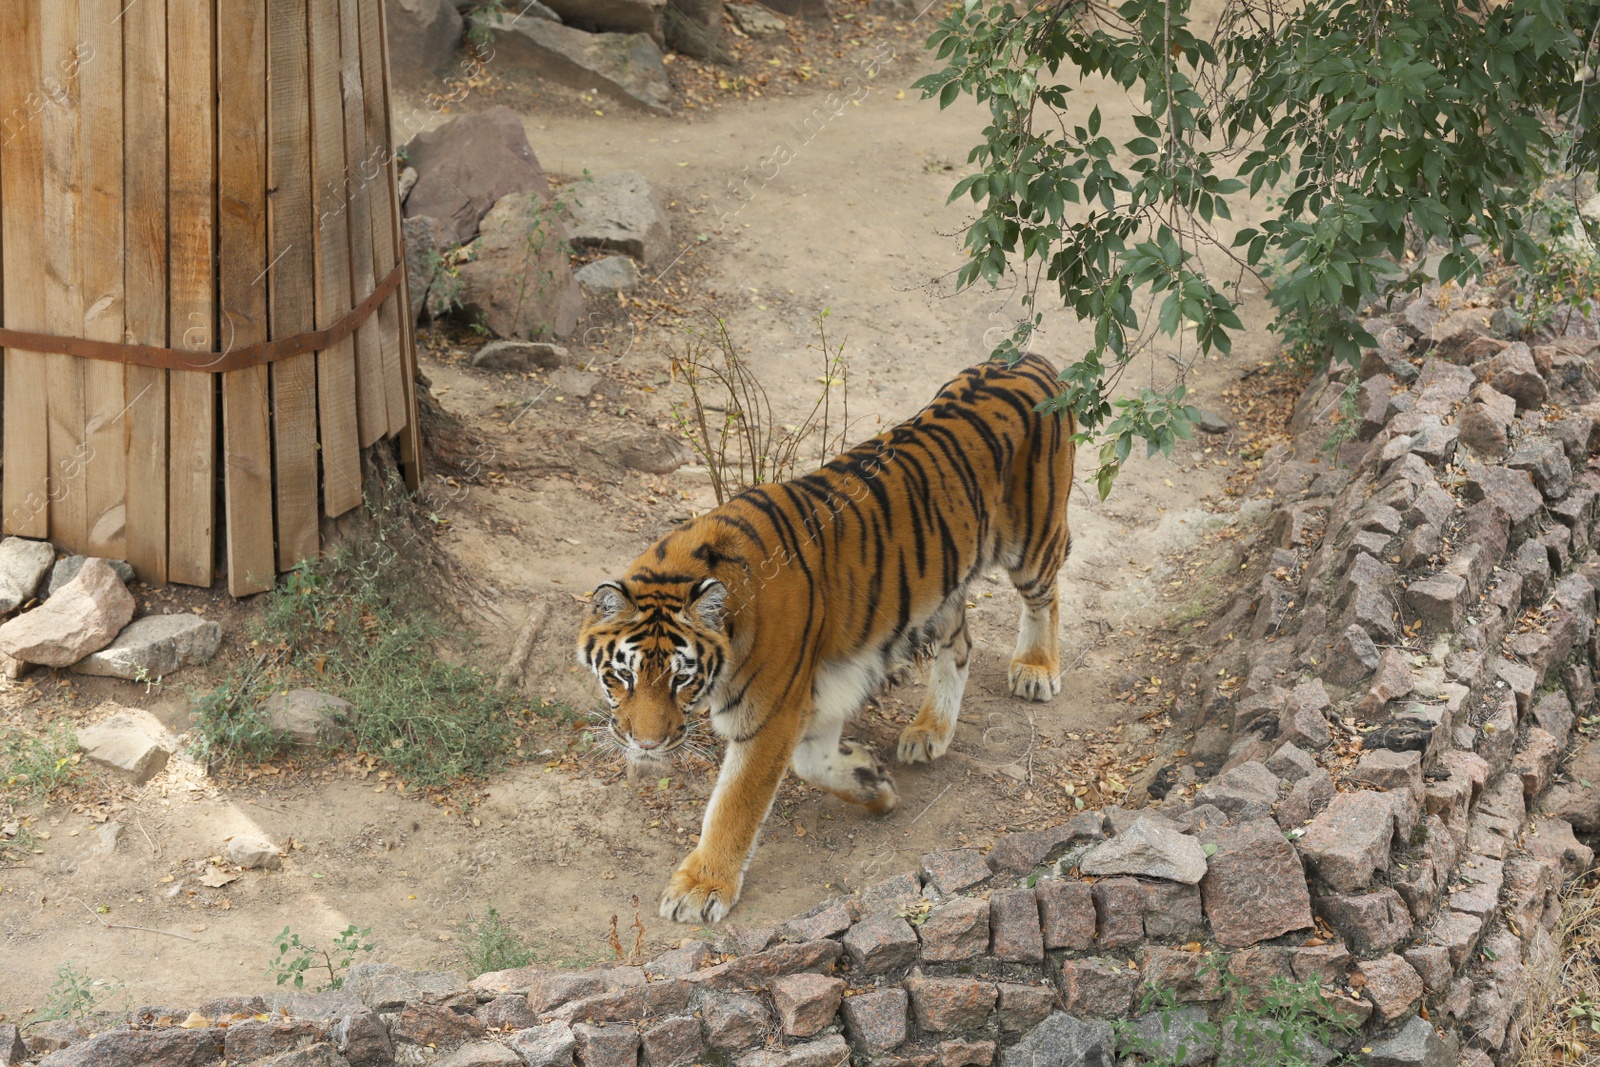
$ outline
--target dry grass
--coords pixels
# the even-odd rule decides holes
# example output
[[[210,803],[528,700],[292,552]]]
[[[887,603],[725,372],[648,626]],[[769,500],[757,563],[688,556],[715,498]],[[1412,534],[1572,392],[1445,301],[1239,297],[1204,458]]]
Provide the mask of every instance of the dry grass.
[[[1600,874],[1592,873],[1569,886],[1562,898],[1562,921],[1556,932],[1561,966],[1549,974],[1532,976],[1535,983],[1525,1011],[1527,1043],[1521,1063],[1529,1065],[1560,1064],[1600,1067]]]

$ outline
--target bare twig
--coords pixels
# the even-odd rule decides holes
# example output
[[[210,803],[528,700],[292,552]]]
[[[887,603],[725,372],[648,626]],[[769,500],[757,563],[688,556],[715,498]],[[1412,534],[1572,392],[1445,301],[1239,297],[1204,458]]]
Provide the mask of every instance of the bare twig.
[[[520,686],[526,669],[526,665],[534,644],[540,635],[548,618],[549,608],[545,601],[536,601],[530,610],[529,614],[515,640],[509,658],[498,674],[495,684],[497,689],[504,689],[510,686]]]
[[[948,785],[931,801],[924,808],[920,813],[907,824],[909,826],[914,825],[953,787],[953,783]]]
[[[136,925],[118,924],[106,922],[91,908],[78,897],[72,898],[81,905],[101,927],[111,929],[119,929],[146,932],[168,936],[198,943],[199,939],[184,934]]]

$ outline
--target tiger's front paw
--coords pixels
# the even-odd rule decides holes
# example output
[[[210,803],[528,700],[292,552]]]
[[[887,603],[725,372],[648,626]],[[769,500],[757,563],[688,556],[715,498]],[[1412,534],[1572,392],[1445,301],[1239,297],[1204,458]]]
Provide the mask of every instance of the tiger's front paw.
[[[740,879],[738,875],[728,876],[715,872],[702,856],[699,849],[687,856],[670,880],[661,900],[659,913],[662,918],[685,923],[717,923],[723,920],[737,901],[740,893]]]
[[[904,729],[899,738],[897,753],[899,761],[903,763],[931,762],[942,756],[948,748],[953,734],[953,729],[945,730],[936,722],[922,722],[924,715]]]
[[[1058,673],[1054,668],[1036,665],[1014,660],[1010,666],[1008,678],[1012,693],[1022,699],[1035,702],[1047,702],[1060,692],[1060,682]]]

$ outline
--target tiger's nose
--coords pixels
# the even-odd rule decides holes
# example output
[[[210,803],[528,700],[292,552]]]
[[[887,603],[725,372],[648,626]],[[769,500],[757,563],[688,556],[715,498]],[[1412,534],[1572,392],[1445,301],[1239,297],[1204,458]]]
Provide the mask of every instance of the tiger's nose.
[[[661,742],[657,740],[648,740],[635,738],[630,735],[630,740],[641,749],[646,750],[650,750],[660,746]]]

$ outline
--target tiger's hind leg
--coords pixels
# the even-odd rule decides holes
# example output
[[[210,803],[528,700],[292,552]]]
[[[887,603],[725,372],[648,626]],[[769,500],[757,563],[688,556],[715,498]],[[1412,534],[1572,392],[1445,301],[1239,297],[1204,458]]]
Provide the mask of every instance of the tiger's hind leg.
[[[970,670],[971,640],[966,621],[965,589],[957,591],[945,611],[944,625],[938,638],[929,676],[928,691],[918,715],[900,736],[897,756],[902,763],[930,762],[944,754],[952,740]]]
[[[1059,612],[1058,573],[1071,546],[1064,527],[1060,533],[1059,549],[1042,553],[1042,562],[1036,570],[1011,570],[1010,577],[1023,599],[1018,640],[1008,673],[1008,681],[1013,695],[1036,703],[1048,701],[1060,692]]]

